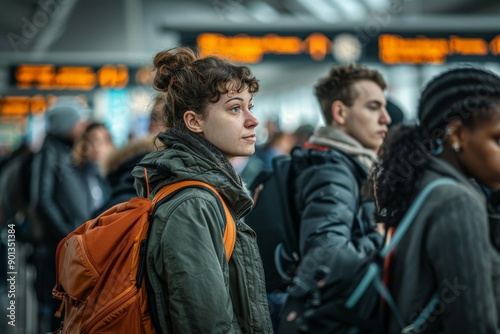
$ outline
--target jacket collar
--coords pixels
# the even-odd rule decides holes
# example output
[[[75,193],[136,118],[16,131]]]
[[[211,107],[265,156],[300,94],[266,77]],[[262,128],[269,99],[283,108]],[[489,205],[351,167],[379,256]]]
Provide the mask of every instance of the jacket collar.
[[[139,196],[145,197],[146,193],[146,182],[144,172],[144,166],[147,166],[148,172],[148,181],[153,194],[161,187],[172,183],[184,180],[195,180],[208,183],[214,187],[224,199],[228,205],[234,212],[237,219],[247,214],[253,203],[252,199],[243,184],[237,182],[232,178],[221,170],[220,166],[208,157],[197,153],[191,150],[181,142],[177,142],[174,147],[148,153],[133,170],[132,174],[135,178],[134,186]]]
[[[429,169],[431,173],[422,179],[425,184],[436,178],[441,177],[449,177],[455,180],[467,189],[471,193],[483,202],[487,201],[484,193],[481,189],[479,185],[472,179],[466,177],[451,165],[442,159],[435,157],[431,156],[430,159]]]

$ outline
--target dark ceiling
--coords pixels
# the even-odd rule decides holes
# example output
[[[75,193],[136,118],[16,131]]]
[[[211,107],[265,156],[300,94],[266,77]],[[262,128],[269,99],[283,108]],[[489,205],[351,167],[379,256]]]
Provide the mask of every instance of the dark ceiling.
[[[473,27],[483,24],[493,24],[500,13],[500,1],[494,0],[304,0],[188,0],[184,1],[136,0],[0,0],[0,61],[12,60],[15,53],[19,57],[67,57],[88,59],[94,57],[122,57],[134,61],[152,51],[177,42],[176,31],[185,29],[194,30],[223,29],[242,32],[251,30],[298,29],[309,27],[326,28],[359,24],[377,18],[388,25],[403,28],[408,25],[435,28],[445,25],[468,26]]]

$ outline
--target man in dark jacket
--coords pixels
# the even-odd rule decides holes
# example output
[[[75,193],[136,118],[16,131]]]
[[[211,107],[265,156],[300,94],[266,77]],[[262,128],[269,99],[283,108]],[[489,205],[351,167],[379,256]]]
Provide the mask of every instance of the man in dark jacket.
[[[32,164],[31,191],[31,203],[32,209],[30,219],[37,220],[43,229],[41,243],[36,247],[35,262],[37,273],[36,289],[39,302],[40,325],[39,332],[45,332],[57,330],[53,315],[56,305],[52,297],[52,289],[55,283],[55,254],[58,243],[61,239],[87,219],[89,212],[82,211],[85,192],[81,191],[81,181],[78,175],[74,170],[71,160],[71,152],[74,140],[84,132],[86,125],[86,110],[82,104],[75,100],[62,100],[57,102],[46,113],[47,134],[40,151],[35,154]]]
[[[297,276],[306,275],[327,264],[334,254],[343,259],[369,256],[381,247],[383,236],[375,231],[374,212],[375,208],[368,177],[377,159],[377,152],[383,141],[391,120],[386,108],[386,100],[383,92],[386,88],[386,84],[381,74],[375,70],[359,65],[346,65],[332,68],[328,76],[319,80],[315,88],[315,93],[321,106],[326,126],[319,128],[310,138],[305,146],[311,149],[318,162],[306,167],[297,177],[294,183],[293,197],[300,216],[300,230],[299,234],[300,258],[309,260],[299,262]],[[336,272],[348,271],[345,262],[335,264],[329,269]],[[331,328],[330,332],[339,333],[348,332],[340,323],[337,328]]]

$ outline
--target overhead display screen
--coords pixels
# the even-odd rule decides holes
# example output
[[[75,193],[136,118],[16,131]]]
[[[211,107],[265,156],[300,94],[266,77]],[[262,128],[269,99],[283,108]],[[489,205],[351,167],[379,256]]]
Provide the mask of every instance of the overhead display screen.
[[[252,64],[268,60],[277,60],[281,61],[294,60],[319,62],[326,61],[348,62],[365,61],[379,62],[387,65],[404,64],[443,64],[448,62],[489,61],[500,61],[500,31],[492,31],[475,33],[465,32],[441,33],[413,33],[383,32],[371,33],[358,29],[351,31],[342,31],[328,32],[324,31],[272,32],[262,34],[254,33],[250,34],[235,32],[181,32],[181,44],[197,46],[203,54],[216,54],[236,62]]]

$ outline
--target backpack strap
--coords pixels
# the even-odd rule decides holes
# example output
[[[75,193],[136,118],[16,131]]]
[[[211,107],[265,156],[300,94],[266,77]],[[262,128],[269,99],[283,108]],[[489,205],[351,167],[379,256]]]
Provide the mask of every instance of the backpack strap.
[[[236,240],[236,227],[235,222],[225,202],[215,188],[205,182],[190,180],[186,180],[170,184],[163,187],[156,193],[152,200],[151,216],[164,200],[166,200],[176,192],[189,187],[203,189],[210,192],[218,199],[218,204],[226,224],[223,239],[227,262],[229,261],[233,252]],[[161,328],[159,324],[158,311],[154,302],[156,296],[150,281],[147,275],[145,275],[146,281],[146,289],[152,322],[157,333],[161,333]],[[140,261],[136,282],[140,282],[145,273],[145,261]],[[148,228],[148,238],[141,242],[141,258],[145,259],[147,244],[149,237],[150,228]],[[145,170],[146,190],[149,199],[149,185],[146,167]],[[171,324],[168,317],[167,323],[169,328],[171,328]]]
[[[397,246],[403,237],[411,226],[415,218],[419,212],[425,201],[427,197],[430,193],[435,188],[442,185],[447,185],[456,184],[456,181],[450,178],[440,178],[433,181],[426,185],[413,202],[400,222],[397,227],[389,243],[383,248],[380,255],[384,258]]]
[[[450,178],[441,178],[433,181],[426,185],[413,202],[397,227],[393,232],[389,243],[382,249],[380,254],[384,261],[384,265],[388,267],[390,266],[390,260],[394,250],[411,226],[429,194],[438,186],[456,184],[456,181]],[[409,325],[405,327],[405,324],[395,302],[392,298],[385,285],[381,281],[376,281],[375,283],[397,320],[401,328],[403,328],[402,333],[416,333],[420,332],[420,329],[434,310],[439,300],[439,296],[437,292],[433,295],[424,308],[413,322]],[[386,272],[384,273],[388,275],[390,273]]]
[[[438,186],[456,184],[456,181],[450,178],[441,178],[433,181],[426,185],[413,202],[402,219],[394,233],[389,244],[380,251],[379,257],[383,260],[394,250],[410,227],[426,200],[429,194]],[[391,295],[380,279],[380,269],[375,263],[371,263],[368,268],[367,272],[345,304],[346,308],[353,308],[361,298],[372,282],[375,287],[384,298],[402,329],[405,327],[403,320],[395,302],[392,298]],[[418,323],[413,322],[410,328],[414,328],[421,325],[432,312],[435,302],[435,297],[434,295],[425,307],[425,310],[418,318]]]
[[[210,185],[204,182],[192,180],[185,180],[168,185],[160,189],[153,198],[153,207],[164,198],[173,193],[184,188],[191,187],[200,187],[203,189],[208,189],[218,198],[223,210],[223,215],[226,222],[223,240],[227,261],[229,261],[233,252],[236,240],[236,229],[235,222],[225,202],[220,195],[217,190]]]

